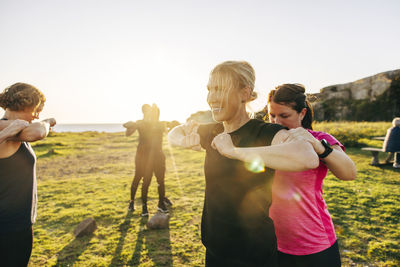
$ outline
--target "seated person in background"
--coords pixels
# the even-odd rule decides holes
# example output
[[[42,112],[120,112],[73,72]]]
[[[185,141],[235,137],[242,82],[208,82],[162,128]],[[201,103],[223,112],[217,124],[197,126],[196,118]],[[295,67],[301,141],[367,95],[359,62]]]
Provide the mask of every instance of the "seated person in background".
[[[147,199],[148,190],[153,173],[154,173],[157,179],[159,199],[158,206],[158,211],[165,213],[169,212],[166,205],[173,205],[165,196],[165,187],[164,183],[165,171],[165,156],[162,150],[162,144],[163,134],[166,128],[164,123],[159,121],[160,109],[154,104],[151,106],[146,104],[142,106],[143,120],[139,120],[135,122],[130,121],[122,125],[126,128],[126,136],[131,136],[137,129],[139,133],[139,141],[136,153],[135,162],[135,175],[131,187],[131,199],[129,205],[129,210],[134,212],[134,201],[136,192],[141,179],[143,178],[142,191],[142,216],[148,216]]]
[[[394,160],[393,167],[396,168],[400,168],[400,117],[395,117],[392,122],[393,126],[387,130],[387,133],[384,141],[383,148],[385,152],[390,152],[394,153]]]

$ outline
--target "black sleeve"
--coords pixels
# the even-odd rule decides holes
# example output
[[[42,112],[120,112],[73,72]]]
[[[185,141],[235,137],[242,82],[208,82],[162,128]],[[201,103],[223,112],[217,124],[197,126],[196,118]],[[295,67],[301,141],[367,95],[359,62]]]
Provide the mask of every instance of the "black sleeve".
[[[267,146],[271,145],[273,139],[277,132],[278,132],[283,129],[289,129],[278,124],[270,123],[265,123],[261,133],[263,135],[265,143]]]
[[[210,123],[208,124],[200,124],[199,128],[198,129],[198,133],[200,136],[200,144],[202,148],[207,150],[211,147],[211,143],[214,137],[218,134],[223,131],[223,126],[219,124],[217,123]],[[221,127],[222,126],[222,130],[220,129]]]

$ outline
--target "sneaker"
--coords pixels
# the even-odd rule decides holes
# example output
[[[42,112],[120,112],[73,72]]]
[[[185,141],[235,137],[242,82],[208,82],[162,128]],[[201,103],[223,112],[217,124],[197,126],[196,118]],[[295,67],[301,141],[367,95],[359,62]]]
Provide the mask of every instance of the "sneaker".
[[[393,163],[393,168],[397,168],[396,169],[400,168],[400,164],[398,163]]]
[[[142,211],[141,216],[144,217],[149,216],[148,209],[147,210],[147,205],[142,205]]]
[[[128,210],[132,212],[135,211],[134,205],[134,201],[131,200],[129,203],[129,205]]]
[[[174,204],[166,197],[164,197],[164,204],[167,206],[171,206]]]
[[[165,209],[158,207],[157,206],[157,211],[161,212],[162,213],[169,213],[168,209],[165,208]]]

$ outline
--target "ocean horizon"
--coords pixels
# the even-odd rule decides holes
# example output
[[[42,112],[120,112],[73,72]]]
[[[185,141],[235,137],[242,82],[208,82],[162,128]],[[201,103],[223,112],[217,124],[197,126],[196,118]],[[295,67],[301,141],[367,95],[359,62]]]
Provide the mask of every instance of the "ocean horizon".
[[[57,132],[84,132],[88,131],[105,132],[111,132],[109,133],[118,132],[123,132],[126,130],[125,129],[122,125],[122,123],[78,123],[74,124],[70,123],[72,124],[56,124],[52,129],[52,131]]]

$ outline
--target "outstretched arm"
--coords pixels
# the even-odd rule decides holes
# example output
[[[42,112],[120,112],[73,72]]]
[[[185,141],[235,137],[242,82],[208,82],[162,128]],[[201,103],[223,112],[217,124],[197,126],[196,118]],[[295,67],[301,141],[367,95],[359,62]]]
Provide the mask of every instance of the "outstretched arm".
[[[47,136],[49,132],[49,128],[55,125],[57,121],[53,118],[49,118],[42,121],[29,124],[29,126],[25,127],[23,130],[16,134],[8,137],[7,139],[12,141],[31,142],[37,141],[42,139],[46,137]],[[13,120],[9,120],[5,121],[1,121],[0,126],[0,130],[4,129],[10,125],[15,121]]]
[[[302,139],[287,141],[288,135],[287,130],[280,130],[273,138],[271,146],[251,147],[235,147],[232,142],[230,135],[225,133],[219,135],[214,138],[212,145],[215,148],[224,156],[248,162],[252,162],[256,160],[261,160],[265,165],[265,166],[276,170],[289,171],[302,171],[310,169],[317,168],[319,164],[319,160],[317,155],[310,144]]]
[[[333,174],[339,179],[344,180],[355,180],[357,171],[354,163],[347,155],[342,149],[339,145],[332,145],[333,151],[326,157],[322,160]],[[305,139],[312,145],[315,152],[319,155],[323,153],[325,149],[321,142],[305,129],[303,128],[290,129],[289,132],[292,138],[296,138],[300,137]]]
[[[200,136],[197,131],[199,126],[198,122],[192,121],[191,121],[184,124],[175,127],[169,132],[168,136],[168,140],[171,145],[178,146],[191,149],[198,151],[202,150],[201,149],[200,140]]]
[[[2,130],[0,132],[0,144],[9,138],[15,136],[25,128],[29,126],[29,124],[27,121],[21,120],[17,119],[19,120],[14,120],[10,122],[8,126],[7,126]]]
[[[137,129],[137,123],[132,121],[130,121],[123,124],[124,125],[122,126],[126,128],[126,130],[125,135],[128,136],[132,135]]]

